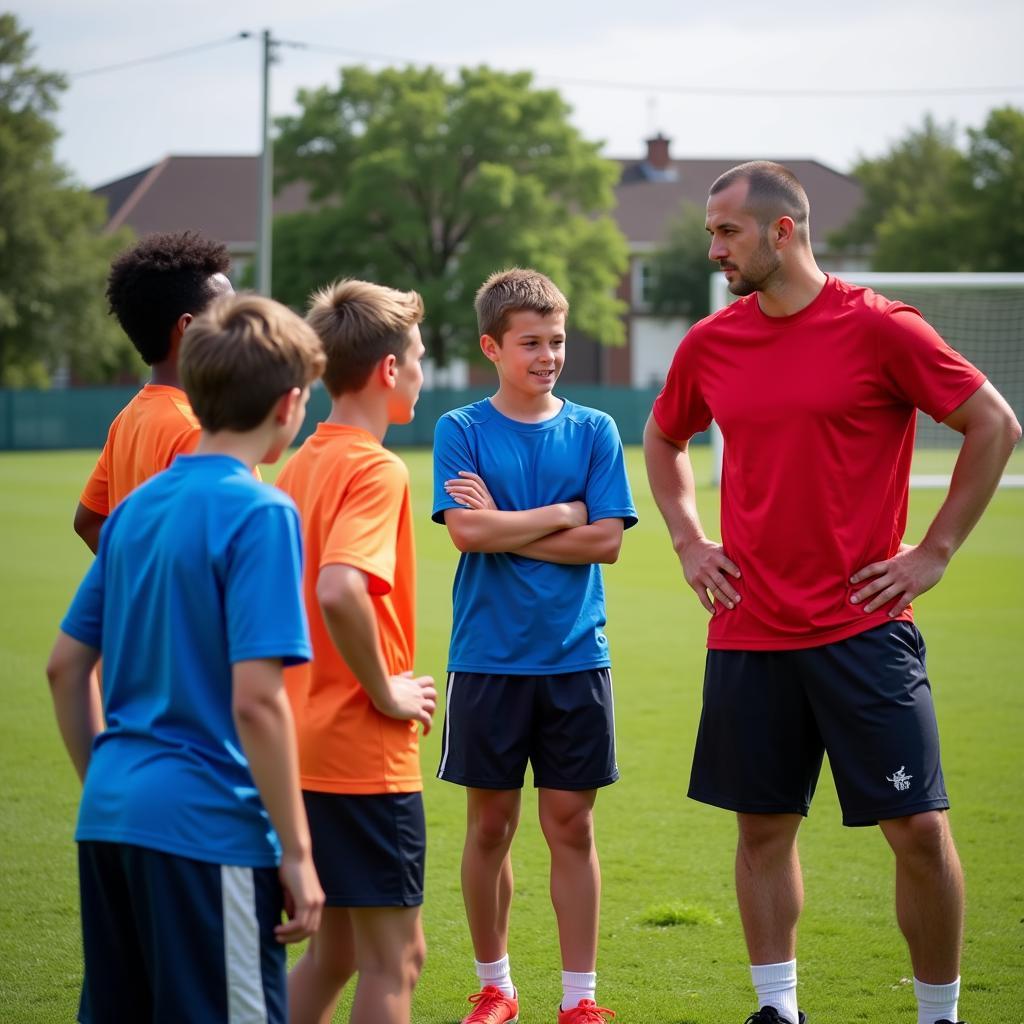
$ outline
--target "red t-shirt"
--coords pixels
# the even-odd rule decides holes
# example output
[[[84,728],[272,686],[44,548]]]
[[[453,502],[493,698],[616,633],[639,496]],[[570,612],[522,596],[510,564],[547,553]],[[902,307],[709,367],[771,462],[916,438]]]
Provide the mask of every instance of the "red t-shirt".
[[[741,579],[733,582],[742,599],[732,611],[718,605],[709,626],[708,646],[713,649],[782,650],[812,647],[837,641],[887,621],[887,606],[869,614],[850,602],[849,577],[860,568],[896,554],[905,529],[917,407],[941,422],[985,382],[984,375],[948,346],[913,308],[831,277],[811,304],[793,316],[773,318],[762,313],[755,293],[695,324],[680,344],[652,414],[666,436],[684,441],[716,420],[726,440],[721,488],[721,536],[726,555],[740,567]],[[912,619],[910,608],[899,618]]]

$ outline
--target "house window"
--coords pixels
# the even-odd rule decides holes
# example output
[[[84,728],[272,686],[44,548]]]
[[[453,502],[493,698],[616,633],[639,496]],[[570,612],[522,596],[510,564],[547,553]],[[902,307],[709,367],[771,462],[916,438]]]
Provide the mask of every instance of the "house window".
[[[651,300],[651,294],[654,283],[654,272],[652,261],[646,257],[635,257],[633,262],[632,275],[632,304],[634,308],[643,310],[649,308]]]

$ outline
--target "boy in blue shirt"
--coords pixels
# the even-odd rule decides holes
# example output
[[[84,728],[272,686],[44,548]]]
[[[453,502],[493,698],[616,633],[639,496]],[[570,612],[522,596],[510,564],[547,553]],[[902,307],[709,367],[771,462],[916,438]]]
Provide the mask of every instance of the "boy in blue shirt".
[[[613,1014],[595,1003],[600,871],[593,835],[593,807],[598,789],[617,780],[611,681],[600,564],[617,560],[624,529],[637,522],[615,423],[606,414],[557,398],[552,391],[564,361],[568,302],[555,285],[541,273],[517,268],[492,275],[476,295],[482,351],[498,371],[498,389],[494,397],[445,414],[437,423],[434,445],[434,521],[445,524],[461,555],[455,579],[446,712],[439,777],[467,788],[468,824],[462,866],[463,892],[481,987],[463,1024],[504,1024],[518,1020],[518,997],[508,967],[508,928],[513,885],[510,848],[518,821],[526,762],[530,760],[539,792],[540,823],[551,854],[551,890],[562,954],[563,995],[558,1024],[597,1024]]]
[[[317,929],[322,902],[298,780],[294,727],[283,686],[282,666],[307,661],[311,653],[301,595],[301,535],[296,507],[286,495],[252,477],[256,462],[274,462],[294,437],[304,417],[309,385],[323,371],[324,353],[314,333],[299,317],[269,299],[222,298],[187,329],[179,363],[186,393],[203,429],[198,448],[146,482],[113,510],[100,536],[99,552],[64,619],[47,668],[59,729],[83,785],[77,831],[85,969],[80,1021],[286,1021],[285,943],[303,939]],[[103,718],[88,677],[101,652],[104,662]]]

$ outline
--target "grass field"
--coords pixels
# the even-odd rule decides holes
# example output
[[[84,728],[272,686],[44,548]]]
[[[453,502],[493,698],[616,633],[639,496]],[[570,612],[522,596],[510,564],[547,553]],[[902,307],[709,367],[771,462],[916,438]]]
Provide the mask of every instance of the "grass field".
[[[705,615],[685,585],[643,478],[640,452],[630,450],[629,462],[641,523],[626,535],[622,558],[606,574],[622,781],[601,794],[596,810],[604,883],[598,999],[632,1024],[739,1024],[754,1007],[731,880],[734,822],[729,814],[688,801],[684,794],[699,707]],[[71,529],[71,514],[94,457],[87,453],[0,454],[0,525],[9,541],[3,559],[0,670],[3,710],[0,738],[0,1022],[50,1024],[74,1018],[80,974],[75,856],[72,838],[78,786],[54,725],[42,667],[61,615],[90,557]],[[1024,490],[1002,491],[938,588],[918,602],[918,619],[927,637],[955,829],[969,884],[961,1014],[976,1024],[1024,1022],[1024,670]],[[801,838],[808,897],[799,953],[802,1004],[813,1024],[830,1021],[915,1022],[908,960],[891,911],[892,860],[877,829],[843,830],[827,771]],[[423,745],[429,836],[427,895],[424,913],[430,955],[415,1001],[414,1021],[430,1024],[460,1021],[475,980],[458,885],[464,812],[462,792],[434,779],[440,728]],[[559,991],[557,944],[547,891],[546,858],[530,790],[514,852],[517,883],[510,950],[526,1023],[552,1021]],[[430,453],[407,452],[414,482],[421,583],[417,669],[443,679],[455,553],[443,529],[429,523]],[[917,538],[943,496],[936,490],[913,493],[909,539]],[[717,522],[717,496],[709,489],[700,495],[706,524]],[[344,1003],[335,1020],[348,1020]]]

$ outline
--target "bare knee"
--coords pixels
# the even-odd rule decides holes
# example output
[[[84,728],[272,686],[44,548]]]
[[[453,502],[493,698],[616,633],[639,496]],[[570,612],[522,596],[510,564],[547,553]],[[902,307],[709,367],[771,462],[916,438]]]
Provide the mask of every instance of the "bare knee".
[[[342,988],[350,979],[356,971],[356,962],[355,953],[351,946],[346,944],[317,941],[321,936],[314,935],[310,943],[307,954],[320,977],[338,989]]]
[[[738,819],[738,850],[740,858],[746,863],[764,863],[792,856],[796,843],[796,838],[801,816],[795,815],[761,814],[739,814]]]
[[[479,804],[471,809],[468,819],[467,838],[473,845],[482,850],[491,851],[505,849],[510,845],[518,823],[518,815],[517,810],[503,802],[496,802],[492,804]]]
[[[587,852],[594,847],[594,829],[593,810],[591,806],[579,806],[574,808],[544,809],[541,814],[541,822],[542,830],[549,845],[572,849],[578,852]]]
[[[956,856],[947,816],[943,811],[929,811],[901,818],[888,820],[881,823],[883,832],[897,858],[903,860],[920,860],[935,864]]]

